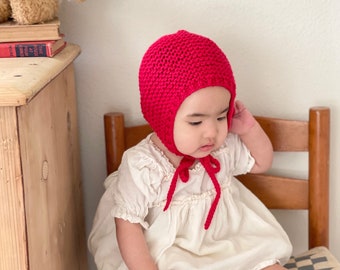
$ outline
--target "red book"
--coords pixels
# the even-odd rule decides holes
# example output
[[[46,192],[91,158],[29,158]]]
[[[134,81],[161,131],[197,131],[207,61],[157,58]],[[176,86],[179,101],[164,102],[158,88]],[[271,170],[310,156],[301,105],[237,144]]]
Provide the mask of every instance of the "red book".
[[[0,58],[19,57],[52,57],[61,51],[66,45],[66,41],[62,38],[57,40],[39,41],[35,41],[13,42],[6,42],[0,43]]]

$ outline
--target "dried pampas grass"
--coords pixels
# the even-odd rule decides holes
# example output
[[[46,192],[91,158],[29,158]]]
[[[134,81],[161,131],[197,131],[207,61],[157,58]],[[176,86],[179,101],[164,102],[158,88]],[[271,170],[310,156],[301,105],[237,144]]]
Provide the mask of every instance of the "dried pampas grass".
[[[7,21],[8,19],[11,15],[11,9],[9,0],[0,0],[0,23],[3,22]]]
[[[63,0],[0,0],[0,23],[7,21],[10,17],[19,24],[31,24],[42,23],[53,19],[57,16],[59,5]],[[83,2],[86,0],[69,0],[68,1]]]
[[[20,24],[32,24],[39,23],[51,20],[57,16],[58,9],[59,5],[58,0],[10,0],[10,4],[12,9],[12,18]]]

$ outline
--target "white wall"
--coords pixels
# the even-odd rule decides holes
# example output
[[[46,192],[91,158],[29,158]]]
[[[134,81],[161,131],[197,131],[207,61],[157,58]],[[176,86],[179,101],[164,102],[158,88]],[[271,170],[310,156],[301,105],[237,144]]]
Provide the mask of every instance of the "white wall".
[[[83,4],[64,0],[60,8],[61,27],[68,41],[79,44],[82,48],[82,53],[76,61],[76,77],[78,93],[78,102],[82,166],[84,189],[87,234],[89,231],[98,201],[103,191],[102,184],[106,174],[104,147],[103,122],[102,117],[105,112],[119,110],[126,113],[128,124],[144,122],[140,113],[137,75],[140,59],[147,48],[154,40],[162,35],[184,29],[208,36],[217,42],[227,55],[233,67],[238,87],[238,98],[242,100],[254,114],[269,114],[280,117],[295,117],[306,119],[309,106],[326,105],[332,109],[331,158],[331,176],[330,248],[340,260],[340,231],[336,229],[340,221],[338,207],[340,203],[340,182],[340,166],[337,166],[340,156],[340,110],[339,78],[340,64],[340,18],[340,1],[334,0],[325,1],[265,0],[260,1],[202,0],[146,0],[142,1],[132,0],[87,0]],[[293,219],[279,213],[279,217],[293,240],[296,252],[302,250],[301,239],[306,238],[306,233],[296,230],[296,220],[305,224],[304,214],[297,214]],[[291,170],[301,173],[295,163],[289,164],[289,157],[275,163],[282,163]],[[301,156],[301,164],[305,163],[305,157]],[[91,269],[95,269],[90,258]]]

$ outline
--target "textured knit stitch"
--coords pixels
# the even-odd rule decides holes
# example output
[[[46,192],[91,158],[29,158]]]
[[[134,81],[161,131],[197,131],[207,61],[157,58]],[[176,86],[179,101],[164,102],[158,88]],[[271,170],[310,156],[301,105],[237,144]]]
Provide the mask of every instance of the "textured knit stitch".
[[[158,136],[162,142],[169,150],[177,155],[184,156],[178,150],[174,141],[173,131],[176,114],[180,106],[185,99],[194,92],[207,87],[215,86],[219,86],[223,87],[230,92],[230,101],[228,115],[228,124],[230,127],[234,109],[234,103],[236,92],[236,87],[231,67],[227,58],[220,48],[211,40],[205,37],[182,30],[176,33],[168,35],[162,37],[149,47],[142,60],[139,72],[139,84],[141,99],[141,106],[144,117]],[[220,197],[220,187],[215,175],[219,170],[220,166],[219,162],[210,155],[199,160],[202,164],[210,177],[216,190],[216,196],[209,212],[205,225],[206,230],[209,227]],[[193,157],[185,156],[176,170],[169,189],[165,211],[169,206],[176,188],[178,177],[184,182],[189,181],[189,169],[195,160]]]

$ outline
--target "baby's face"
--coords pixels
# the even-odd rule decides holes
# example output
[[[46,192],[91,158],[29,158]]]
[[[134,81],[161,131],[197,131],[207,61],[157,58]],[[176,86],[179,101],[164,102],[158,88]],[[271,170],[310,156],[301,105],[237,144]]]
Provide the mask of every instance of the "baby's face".
[[[176,114],[174,125],[174,141],[178,150],[183,154],[198,158],[204,157],[208,155],[213,151],[219,148],[223,143],[228,133],[228,127],[227,114],[229,109],[230,93],[224,87],[215,86],[201,89],[193,93],[184,100]]]

